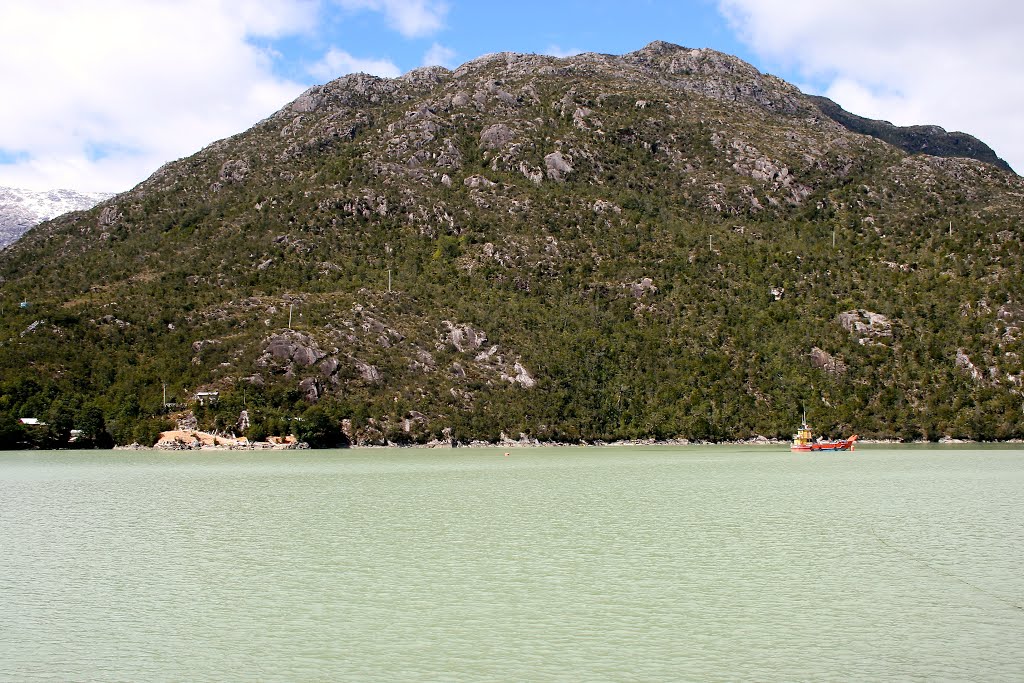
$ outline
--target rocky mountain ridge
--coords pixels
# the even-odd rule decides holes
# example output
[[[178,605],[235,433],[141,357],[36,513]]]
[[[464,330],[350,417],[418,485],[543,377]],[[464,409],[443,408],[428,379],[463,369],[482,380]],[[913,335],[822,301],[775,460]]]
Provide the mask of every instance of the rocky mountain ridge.
[[[449,70],[431,66],[391,80],[356,74],[313,88],[255,127],[161,168],[143,184],[91,210],[51,221],[25,236],[0,257],[0,295],[13,301],[33,292],[33,306],[0,326],[0,364],[7,379],[0,411],[60,412],[100,407],[117,442],[150,436],[164,423],[162,387],[176,406],[217,391],[219,404],[192,403],[200,428],[233,426],[244,408],[255,431],[314,425],[357,443],[500,440],[785,438],[805,408],[819,429],[882,438],[1009,438],[1020,435],[1022,180],[1002,167],[972,159],[916,154],[842,126],[796,88],[723,53],[654,43],[632,54],[555,57],[498,53]]]
[[[960,132],[948,132],[941,127],[933,125],[896,126],[887,121],[874,120],[861,117],[846,111],[836,103],[826,97],[810,96],[811,100],[816,103],[823,113],[853,132],[869,135],[889,143],[911,154],[927,154],[935,156],[973,158],[1012,172],[1012,168],[987,145],[973,136]]]

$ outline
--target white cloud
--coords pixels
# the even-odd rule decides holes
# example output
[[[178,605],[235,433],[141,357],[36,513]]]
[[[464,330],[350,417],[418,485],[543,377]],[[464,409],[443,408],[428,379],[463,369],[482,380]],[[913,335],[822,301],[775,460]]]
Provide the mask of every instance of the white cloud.
[[[324,81],[333,79],[349,73],[365,73],[377,76],[392,78],[401,74],[401,70],[391,61],[382,59],[361,59],[353,56],[346,51],[335,48],[331,48],[321,61],[309,68],[310,74],[319,79]]]
[[[0,63],[6,64],[0,82],[5,104],[0,110],[0,152],[17,163],[0,163],[0,185],[31,188],[70,187],[81,190],[118,191],[128,189],[166,161],[189,154],[215,139],[236,133],[273,112],[302,91],[305,86],[273,75],[272,56],[251,41],[306,31],[315,25],[316,4],[302,0],[260,0],[248,3],[210,2],[203,0],[91,0],[38,0],[32,3],[3,3],[0,7]]]
[[[449,68],[454,68],[453,61],[457,54],[455,50],[435,42],[425,54],[422,63],[423,66],[441,66]]]
[[[126,191],[168,161],[192,154],[212,141],[238,133],[285,105],[311,84],[276,75],[275,67],[287,58],[269,46],[277,39],[317,37],[330,2],[324,0],[111,0],[38,0],[0,3],[0,87],[4,103],[0,110],[0,186],[46,189],[66,187],[84,191]],[[401,71],[387,59],[360,59],[335,46],[309,72],[323,81],[354,71],[397,77]],[[365,9],[383,12],[399,26],[413,32],[439,24],[444,10],[438,3],[389,1],[368,3]]]
[[[888,120],[898,125],[933,124],[970,133],[990,145],[1018,171],[1024,173],[1024,140],[1018,132],[1024,107],[1024,88],[1017,87],[1024,69],[1024,52],[1020,48],[1020,36],[1024,35],[1024,4],[995,0],[973,0],[969,4],[956,0],[859,0],[855,2],[828,0],[719,0],[719,7],[740,36],[762,59],[796,71],[818,85],[817,89],[857,115]]]
[[[365,10],[380,11],[384,13],[390,25],[406,37],[418,37],[432,34],[443,28],[445,19],[449,10],[448,4],[441,0],[334,0],[342,7],[349,10]]]
[[[545,54],[559,58],[564,58],[578,55],[583,53],[582,50],[573,48],[571,49],[564,49],[557,45],[552,44],[548,46],[544,53]]]

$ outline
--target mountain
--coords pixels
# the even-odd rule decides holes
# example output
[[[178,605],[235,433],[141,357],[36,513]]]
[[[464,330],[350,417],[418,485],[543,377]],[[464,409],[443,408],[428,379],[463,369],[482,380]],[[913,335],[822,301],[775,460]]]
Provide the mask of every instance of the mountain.
[[[0,187],[0,249],[15,241],[25,232],[39,223],[69,212],[89,209],[101,201],[111,197],[112,193],[82,193],[66,189],[39,191]]]
[[[314,443],[602,439],[788,437],[804,411],[818,432],[907,439],[1022,438],[1022,179],[995,162],[917,154],[841,125],[798,89],[727,54],[658,42],[625,56],[588,54],[566,58],[500,53],[473,60],[452,71],[426,67],[392,80],[354,74],[313,88],[253,128],[165,166],[128,193],[41,225],[0,254],[0,389],[0,440],[14,417],[39,417],[54,444],[76,423],[122,442],[149,441],[176,420],[258,436],[295,431]]]

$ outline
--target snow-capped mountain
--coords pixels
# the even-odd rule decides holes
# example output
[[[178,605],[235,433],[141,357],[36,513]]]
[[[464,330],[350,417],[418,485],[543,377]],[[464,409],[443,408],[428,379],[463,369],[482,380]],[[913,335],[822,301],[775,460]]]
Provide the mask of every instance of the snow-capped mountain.
[[[63,189],[44,191],[37,191],[0,187],[0,249],[12,243],[33,226],[68,212],[89,209],[101,201],[114,195],[110,193],[86,193]]]

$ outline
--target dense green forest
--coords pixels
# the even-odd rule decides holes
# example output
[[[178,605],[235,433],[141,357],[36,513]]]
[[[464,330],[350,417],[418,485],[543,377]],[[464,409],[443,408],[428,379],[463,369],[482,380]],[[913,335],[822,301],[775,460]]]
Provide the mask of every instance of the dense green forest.
[[[138,187],[99,206],[40,226],[0,254],[0,446],[64,447],[75,428],[76,446],[150,443],[189,413],[206,429],[237,433],[245,410],[250,438],[294,433],[316,445],[536,438],[557,441],[684,438],[707,441],[790,436],[804,410],[817,432],[912,440],[1022,438],[1022,180],[1011,172],[974,160],[917,156],[841,128],[792,87],[720,53],[696,54],[663,44],[631,55],[569,58],[502,55],[448,71],[429,68],[392,81],[355,75],[315,89],[252,129],[163,168]],[[198,391],[220,392],[213,406],[195,402]],[[39,418],[46,426],[22,426],[22,417]]]

